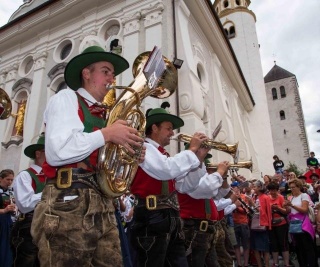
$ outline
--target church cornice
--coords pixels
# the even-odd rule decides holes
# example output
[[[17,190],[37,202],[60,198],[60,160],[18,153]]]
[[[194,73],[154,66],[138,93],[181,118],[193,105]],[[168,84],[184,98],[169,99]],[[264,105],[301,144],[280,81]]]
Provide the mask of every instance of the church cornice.
[[[244,12],[248,13],[254,17],[255,23],[256,21],[256,17],[253,11],[249,10],[245,7],[240,7],[239,5],[239,7],[232,9],[226,9],[222,11],[219,13],[219,17],[222,18],[231,14],[233,14],[239,12]]]

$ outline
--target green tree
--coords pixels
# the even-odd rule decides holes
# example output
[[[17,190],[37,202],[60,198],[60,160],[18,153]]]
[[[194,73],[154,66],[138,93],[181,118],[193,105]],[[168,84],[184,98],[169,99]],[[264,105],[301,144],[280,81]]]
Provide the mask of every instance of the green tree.
[[[295,173],[297,177],[304,174],[304,171],[298,168],[297,165],[291,162],[289,162],[289,164],[286,168],[287,171],[288,169],[288,172],[293,172]]]

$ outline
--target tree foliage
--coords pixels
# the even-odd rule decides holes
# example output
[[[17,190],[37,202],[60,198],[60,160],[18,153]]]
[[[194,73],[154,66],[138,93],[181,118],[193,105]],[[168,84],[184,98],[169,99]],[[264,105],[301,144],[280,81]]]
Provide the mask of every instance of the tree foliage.
[[[305,172],[297,167],[297,165],[291,162],[289,162],[289,164],[286,168],[287,171],[288,169],[288,172],[293,172],[295,173],[297,177],[304,174]]]

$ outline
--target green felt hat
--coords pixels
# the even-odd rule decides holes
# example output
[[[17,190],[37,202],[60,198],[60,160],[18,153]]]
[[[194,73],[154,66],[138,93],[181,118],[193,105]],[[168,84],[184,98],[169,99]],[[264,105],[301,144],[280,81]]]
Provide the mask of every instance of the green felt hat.
[[[128,61],[122,57],[116,54],[109,52],[107,52],[102,48],[98,46],[91,46],[87,48],[81,53],[70,60],[65,69],[64,76],[65,81],[69,88],[76,90],[82,86],[81,73],[83,69],[91,64],[102,61],[106,61],[112,64],[114,68],[114,72],[115,76],[121,73],[126,70],[129,66]]]
[[[45,145],[45,137],[42,133],[38,139],[36,144],[33,144],[26,147],[24,151],[24,154],[28,157],[32,159],[35,159],[35,153],[36,151],[44,149]]]
[[[150,127],[151,125],[162,122],[167,121],[171,122],[173,126],[173,129],[176,129],[182,127],[184,124],[183,120],[177,116],[171,114],[166,110],[162,108],[156,108],[149,111],[146,117],[146,129]]]

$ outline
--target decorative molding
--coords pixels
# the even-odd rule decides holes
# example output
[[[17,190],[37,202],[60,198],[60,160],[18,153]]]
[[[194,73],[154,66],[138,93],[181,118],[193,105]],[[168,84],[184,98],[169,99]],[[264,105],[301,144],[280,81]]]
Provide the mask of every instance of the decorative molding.
[[[7,142],[1,142],[2,147],[6,149],[10,148],[8,147],[12,145],[19,146],[23,141],[23,137],[19,138],[17,140],[13,139],[12,139]],[[15,137],[14,135],[13,137]]]
[[[124,36],[132,34],[139,31],[140,29],[140,22],[142,18],[141,12],[136,12],[130,17],[126,17],[121,20],[121,22],[123,26],[123,34]]]
[[[48,53],[44,51],[39,53],[34,54],[33,58],[34,58],[35,65],[34,68],[35,71],[41,69],[45,68],[46,64],[47,56],[48,58]]]
[[[16,80],[18,68],[18,64],[14,64],[10,66],[6,77],[6,82],[13,81],[11,80]]]
[[[164,4],[162,3],[156,3],[153,7],[152,11],[142,10],[142,12],[141,13],[144,18],[145,21],[144,24],[145,27],[149,27],[151,26],[162,22],[162,15],[164,8]]]
[[[47,74],[51,81],[56,77],[59,75],[64,74],[64,71],[67,64],[66,62],[61,62],[63,63],[60,63],[54,66],[48,73],[49,74]]]
[[[5,84],[7,75],[8,73],[7,69],[2,69],[0,72],[0,85],[4,87],[3,85]]]
[[[28,90],[30,94],[30,89],[32,84],[32,80],[28,78],[23,78],[21,79],[20,79],[13,85],[12,90],[14,93],[15,94],[22,88],[24,88]]]

